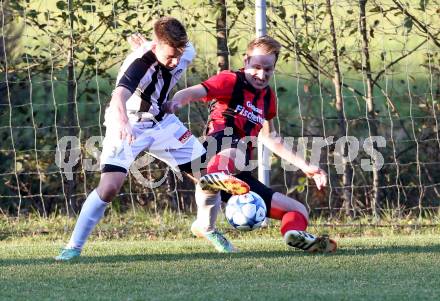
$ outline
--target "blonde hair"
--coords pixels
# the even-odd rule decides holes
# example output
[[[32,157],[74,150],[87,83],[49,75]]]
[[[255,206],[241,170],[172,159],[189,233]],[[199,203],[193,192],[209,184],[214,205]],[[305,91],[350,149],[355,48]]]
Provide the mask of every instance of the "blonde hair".
[[[252,51],[256,48],[260,48],[264,50],[267,54],[274,54],[277,61],[281,48],[281,44],[273,38],[267,35],[256,38],[249,43],[246,52],[247,57],[251,56]]]
[[[181,49],[185,48],[188,41],[188,37],[186,31],[184,27],[177,19],[170,17],[162,17],[155,22],[153,28],[154,35],[156,39],[160,42],[164,43],[174,48]]]

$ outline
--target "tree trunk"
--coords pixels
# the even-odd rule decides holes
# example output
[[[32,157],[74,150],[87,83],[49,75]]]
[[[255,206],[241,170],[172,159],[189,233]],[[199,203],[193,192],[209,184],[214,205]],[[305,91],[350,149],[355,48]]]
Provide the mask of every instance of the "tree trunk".
[[[67,101],[66,124],[68,128],[68,136],[76,136],[76,132],[75,123],[76,117],[75,112],[76,84],[74,70],[74,44],[73,35],[74,29],[73,27],[74,13],[72,5],[72,0],[68,0],[68,8],[70,16],[69,20],[70,24],[70,35],[68,38],[68,42],[67,73]],[[72,171],[74,177],[70,180],[68,179],[66,184],[66,197],[67,201],[66,208],[67,213],[69,216],[75,211],[76,207],[75,197],[77,176],[76,173],[77,168],[75,166]],[[72,148],[77,146],[70,144],[70,148],[69,146],[66,153],[68,157]],[[72,213],[70,209],[74,209]]]
[[[336,33],[331,7],[331,0],[327,0],[327,9],[330,20],[330,30],[332,42],[334,69],[333,83],[335,88],[335,104],[337,112],[340,137],[343,137],[347,135],[347,126],[344,109],[344,102],[342,92],[341,74],[339,64],[339,58]],[[343,203],[342,207],[344,210],[346,215],[351,215],[353,209],[351,203],[352,194],[351,189],[352,175],[352,169],[348,162],[344,159],[343,166],[343,190],[342,195]],[[343,155],[345,159],[348,155],[348,146],[345,144]]]
[[[220,12],[216,20],[216,28],[217,50],[217,69],[218,73],[224,70],[229,69],[229,59],[228,55],[229,55],[227,44],[227,32],[226,11],[226,7],[225,0],[216,0],[216,4]]]
[[[366,20],[366,6],[367,0],[360,0],[359,3],[360,12],[359,21],[359,27],[362,38],[362,46],[363,68],[364,74],[365,72],[367,93],[365,96],[367,108],[367,121],[369,129],[369,136],[378,136],[377,122],[375,118],[375,112],[373,94],[373,81],[371,71],[369,48]],[[374,218],[379,218],[380,203],[381,195],[382,194],[379,187],[381,186],[381,175],[375,164],[375,160],[373,158],[373,175],[371,207]],[[372,148],[376,149],[374,143]]]

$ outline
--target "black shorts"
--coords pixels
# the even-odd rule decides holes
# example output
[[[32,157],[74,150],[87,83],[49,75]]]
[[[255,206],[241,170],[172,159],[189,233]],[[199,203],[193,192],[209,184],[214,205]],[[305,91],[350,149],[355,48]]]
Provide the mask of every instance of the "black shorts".
[[[234,175],[234,176],[246,182],[250,186],[250,190],[256,193],[261,196],[265,203],[267,208],[267,216],[270,213],[272,197],[275,192],[270,188],[266,186],[255,178],[252,175],[250,171],[244,171]],[[225,136],[223,132],[219,132],[209,135],[217,140],[217,148],[216,153],[220,152],[225,146],[222,145],[222,138]],[[231,138],[232,138],[231,145],[225,147],[237,148],[240,141],[240,137],[236,135],[232,135]],[[192,161],[187,163],[179,166],[180,170],[191,173]],[[225,192],[221,190],[221,198],[223,202],[227,202],[232,195]],[[245,165],[249,164],[249,162],[251,155],[251,146],[246,149],[246,159]],[[201,158],[202,164],[211,158],[207,158],[207,152]],[[207,150],[207,143],[205,140],[204,146]]]
[[[245,182],[250,186],[250,190],[256,193],[261,196],[265,203],[267,208],[267,216],[269,216],[270,211],[271,207],[271,203],[273,195],[275,192],[270,188],[265,185],[252,176],[251,172],[245,171],[247,172],[242,172],[234,176]],[[223,202],[227,202],[232,195],[227,193],[223,191],[221,191],[221,199]]]
[[[179,170],[187,173],[192,175],[192,169],[195,165],[195,162],[205,165],[211,160],[213,156],[217,154],[223,150],[229,148],[238,148],[240,143],[242,143],[239,136],[235,135],[235,134],[228,136],[231,140],[229,145],[222,145],[222,139],[226,136],[222,131],[208,135],[215,139],[217,143],[216,142],[214,153],[210,153],[208,150],[208,145],[209,143],[207,139],[202,144],[206,151],[201,157],[189,162],[179,165],[178,166]],[[248,165],[249,163],[251,151],[252,150],[249,146],[246,150],[245,165]],[[202,167],[195,168],[199,170],[206,169],[206,166]]]

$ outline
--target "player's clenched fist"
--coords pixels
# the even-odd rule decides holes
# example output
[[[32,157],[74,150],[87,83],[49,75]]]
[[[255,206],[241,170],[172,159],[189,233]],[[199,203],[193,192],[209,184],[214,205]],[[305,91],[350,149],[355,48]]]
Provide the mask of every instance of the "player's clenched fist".
[[[308,177],[313,179],[314,180],[318,190],[320,190],[327,185],[327,175],[324,170],[323,170],[316,166],[310,165],[306,166],[308,167],[302,168],[302,170],[306,175]]]
[[[174,113],[178,111],[181,107],[181,106],[178,102],[174,101],[167,101],[169,102],[165,102],[162,106],[162,110],[167,113]]]

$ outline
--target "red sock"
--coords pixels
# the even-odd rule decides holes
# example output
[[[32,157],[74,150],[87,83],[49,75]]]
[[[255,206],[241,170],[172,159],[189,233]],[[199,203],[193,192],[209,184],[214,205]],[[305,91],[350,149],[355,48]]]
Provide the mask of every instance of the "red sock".
[[[269,217],[273,219],[281,220],[282,218],[287,212],[284,210],[273,207],[272,206],[269,213]]]
[[[230,158],[229,157],[217,154],[210,160],[207,166],[207,172],[209,173],[220,172],[224,172],[228,174],[232,173],[234,170],[234,161]]]
[[[304,215],[297,211],[291,211],[293,212],[288,212],[283,215],[281,222],[281,234],[284,236],[285,233],[290,230],[294,230],[303,231],[307,228],[308,222]]]

